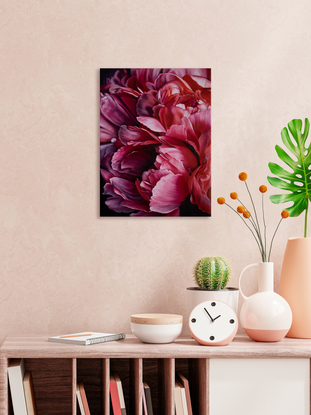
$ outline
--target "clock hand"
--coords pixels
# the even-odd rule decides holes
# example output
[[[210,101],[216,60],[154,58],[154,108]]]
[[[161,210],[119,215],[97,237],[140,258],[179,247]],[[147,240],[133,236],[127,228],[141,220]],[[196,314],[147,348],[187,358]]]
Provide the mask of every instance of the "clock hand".
[[[214,320],[210,314],[204,306],[204,309],[210,318],[213,323],[214,321]]]
[[[217,317],[212,320],[214,321],[220,317],[222,316],[220,315],[217,316]]]

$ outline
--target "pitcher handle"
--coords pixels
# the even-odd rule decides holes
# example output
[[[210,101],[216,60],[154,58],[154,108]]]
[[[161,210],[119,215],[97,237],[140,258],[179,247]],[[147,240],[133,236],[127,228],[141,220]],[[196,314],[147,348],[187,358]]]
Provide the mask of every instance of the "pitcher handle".
[[[248,269],[254,266],[258,266],[258,263],[254,263],[252,264],[251,264],[245,267],[242,271],[239,278],[239,289],[242,296],[244,300],[246,300],[250,297],[244,295],[242,291],[241,284],[241,279],[244,272]]]

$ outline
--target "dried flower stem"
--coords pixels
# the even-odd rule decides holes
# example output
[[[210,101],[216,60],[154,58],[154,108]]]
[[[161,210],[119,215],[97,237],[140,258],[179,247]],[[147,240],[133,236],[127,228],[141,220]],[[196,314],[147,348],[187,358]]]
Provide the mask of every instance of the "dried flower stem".
[[[262,212],[263,216],[264,232],[264,241],[265,245],[264,252],[265,262],[266,260],[266,226],[264,210],[264,193],[262,193]],[[270,256],[269,257],[270,259]]]
[[[262,251],[261,248],[260,243],[257,239],[256,236],[253,231],[250,227],[246,222],[242,216],[240,216],[238,212],[233,209],[230,205],[225,202],[224,204],[228,206],[231,210],[233,210],[244,223],[246,225],[253,235],[255,239],[261,253],[262,257],[263,257]]]
[[[237,210],[233,209],[229,204],[225,202],[225,197],[218,197],[217,202],[221,205],[225,204],[232,210],[240,217],[251,232],[258,246],[263,262],[267,262],[267,254],[266,231],[266,223],[264,209],[264,194],[267,190],[267,188],[264,184],[259,187],[259,190],[262,194],[262,211],[264,230],[264,242],[263,240],[260,227],[256,210],[253,199],[249,190],[248,186],[246,182],[247,178],[247,174],[243,172],[239,174],[239,180],[244,181],[254,210],[255,220],[252,216],[250,212],[237,196],[239,195],[235,192],[231,192],[230,197],[234,200],[238,200],[241,205],[237,207]],[[289,217],[289,213],[286,209],[281,212],[281,218],[276,228],[271,240],[268,258],[268,262],[270,262],[271,251],[275,236],[282,220]],[[250,220],[251,226],[248,225],[244,219],[244,217]],[[254,232],[251,227],[252,226],[254,228]]]
[[[282,218],[281,218],[277,226],[272,238],[270,246],[269,254],[268,258],[268,262],[270,262],[270,258],[272,246],[274,239],[274,238],[279,227],[281,222],[284,219]]]
[[[260,232],[260,228],[257,228],[256,224],[251,215],[250,218],[249,218],[254,229],[258,237],[258,242],[259,240],[260,246],[261,246],[260,251],[262,258],[263,262],[265,262],[266,258],[266,253],[265,249],[263,245],[262,238]],[[248,210],[241,200],[239,198],[238,200],[245,209]]]
[[[250,199],[253,206],[254,211],[257,224],[259,233],[260,233],[260,228],[258,219],[256,210],[251,193],[249,189],[246,181],[243,183],[245,183]]]

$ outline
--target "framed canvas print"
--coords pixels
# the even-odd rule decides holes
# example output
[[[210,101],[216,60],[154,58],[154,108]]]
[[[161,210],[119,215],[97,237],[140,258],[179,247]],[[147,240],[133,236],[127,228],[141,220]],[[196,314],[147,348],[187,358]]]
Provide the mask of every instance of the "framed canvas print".
[[[100,69],[100,216],[109,216],[151,217],[158,216],[211,216],[211,69],[182,68],[164,69],[159,68],[147,69]]]

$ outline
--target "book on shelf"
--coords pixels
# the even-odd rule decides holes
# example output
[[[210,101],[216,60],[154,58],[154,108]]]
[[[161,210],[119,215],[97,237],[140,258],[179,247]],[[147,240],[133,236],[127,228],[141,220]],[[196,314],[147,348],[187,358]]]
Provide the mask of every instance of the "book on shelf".
[[[87,399],[83,382],[78,382],[76,392],[76,394],[80,409],[81,413],[81,415],[90,415],[90,412],[88,403]]]
[[[20,359],[11,359],[8,366],[8,377],[11,395],[14,414],[17,415],[27,415],[27,409],[24,389],[23,382],[25,371],[24,359],[18,358]]]
[[[120,378],[117,372],[111,372],[110,375],[110,392],[113,415],[126,415],[126,410],[124,397],[122,383]]]
[[[176,379],[175,381],[174,395],[175,401],[175,414],[178,415],[184,415],[183,405],[181,391],[182,386]]]
[[[83,405],[82,399],[79,387],[77,385],[76,394],[77,399],[79,406],[81,415],[86,415],[85,412]]]
[[[143,415],[148,415],[147,406],[145,391],[144,387],[144,383],[141,384],[142,393],[141,391],[143,403],[143,412],[142,410]]]
[[[126,412],[125,403],[123,389],[121,380],[117,372],[113,372],[113,375],[117,384],[118,393],[120,402],[121,411],[122,415],[126,415]]]
[[[190,393],[189,384],[188,380],[181,372],[177,372],[176,377],[177,375],[177,379],[182,385],[185,389],[186,400],[187,404],[188,413],[189,415],[193,415],[192,408]]]
[[[36,405],[35,400],[32,376],[30,372],[26,372],[24,376],[23,383],[25,398],[27,411],[28,415],[37,415]]]
[[[151,393],[149,385],[144,381],[143,384],[143,389],[146,401],[147,410],[147,414],[149,415],[153,415],[153,408],[152,404]]]
[[[186,398],[185,389],[182,385],[178,380],[175,380],[175,387],[174,391],[175,399],[175,411],[176,415],[188,415],[187,403]]]
[[[110,383],[109,387],[110,393],[111,400],[110,398],[112,409],[111,414],[116,415],[122,415],[119,397],[118,392],[117,384],[113,376],[110,373]]]
[[[68,343],[82,345],[89,345],[119,340],[125,339],[125,333],[116,334],[110,333],[86,332],[81,333],[76,333],[50,337],[48,342],[55,342]]]
[[[142,410],[143,415],[148,415],[147,407],[146,398],[145,394],[144,383],[142,383],[142,396],[143,412]]]

